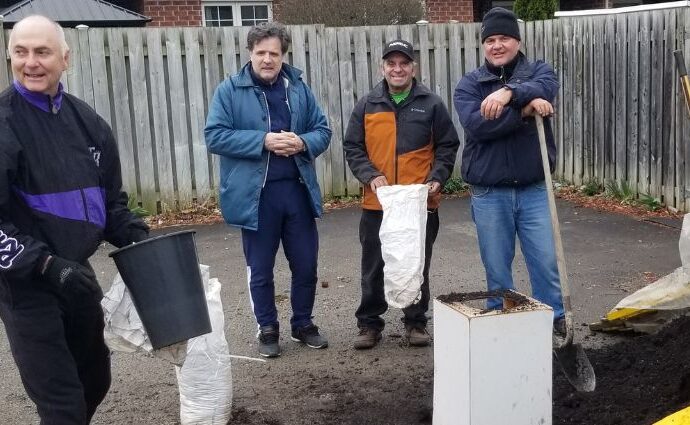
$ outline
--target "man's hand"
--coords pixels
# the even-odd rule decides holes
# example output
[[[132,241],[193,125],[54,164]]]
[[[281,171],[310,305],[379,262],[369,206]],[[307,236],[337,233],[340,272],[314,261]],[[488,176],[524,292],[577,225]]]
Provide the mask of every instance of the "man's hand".
[[[510,101],[512,97],[512,91],[509,89],[504,87],[492,93],[484,99],[481,105],[480,112],[482,117],[487,120],[493,120],[499,118],[504,108]]]
[[[76,293],[91,294],[98,302],[102,299],[103,293],[97,281],[93,271],[77,262],[69,260],[56,256],[49,256],[47,259],[42,271],[42,275],[46,281],[54,286],[59,292],[68,291],[73,291]]]
[[[385,176],[378,176],[369,182],[371,190],[375,193],[379,187],[385,186],[389,186],[387,180]]]
[[[441,191],[441,185],[439,182],[435,181],[430,181],[426,183],[429,189],[429,195],[433,195]]]
[[[526,105],[522,110],[522,117],[529,116],[539,115],[543,117],[547,117],[553,115],[554,111],[552,104],[544,99],[540,98],[535,98]]]
[[[292,132],[284,132],[279,133],[267,133],[264,141],[264,145],[267,150],[273,152],[277,155],[288,157],[295,154],[305,151],[305,145],[301,138]]]

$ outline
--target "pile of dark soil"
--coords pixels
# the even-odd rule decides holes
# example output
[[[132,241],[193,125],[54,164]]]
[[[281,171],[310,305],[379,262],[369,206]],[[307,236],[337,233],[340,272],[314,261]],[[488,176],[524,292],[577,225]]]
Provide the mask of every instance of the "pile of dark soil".
[[[587,352],[597,376],[597,389],[591,393],[575,393],[554,362],[554,388],[553,421],[554,425],[576,424],[580,425],[650,425],[672,413],[690,405],[690,317],[684,317],[676,320],[654,335],[633,336],[623,341],[604,348]]]

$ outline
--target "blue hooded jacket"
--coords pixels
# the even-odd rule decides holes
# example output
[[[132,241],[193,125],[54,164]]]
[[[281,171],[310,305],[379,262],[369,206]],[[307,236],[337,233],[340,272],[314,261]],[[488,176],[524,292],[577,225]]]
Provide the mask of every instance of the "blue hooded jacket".
[[[220,203],[223,216],[228,224],[251,230],[258,230],[258,209],[261,192],[265,183],[270,153],[264,148],[264,138],[270,130],[268,106],[261,88],[251,79],[251,63],[247,63],[239,72],[221,83],[216,90],[208,114],[205,130],[205,140],[209,151],[220,156]],[[317,104],[313,93],[301,79],[301,70],[283,63],[280,78],[284,78],[291,115],[291,130],[303,140],[307,150],[294,156],[302,180],[309,190],[314,218],[322,215],[322,201],[314,164],[315,159],[329,147],[331,133],[326,118]]]
[[[520,53],[512,76],[505,84],[498,76],[488,70],[486,64],[464,76],[458,84],[454,93],[454,103],[460,122],[464,129],[466,142],[462,155],[461,171],[463,180],[469,184],[483,186],[522,186],[544,180],[544,176],[536,126],[534,118],[521,118],[521,109],[535,98],[541,98],[553,103],[559,87],[558,81],[552,67],[542,61],[530,62]],[[487,120],[480,116],[480,107],[483,100],[489,95],[504,86],[510,88],[513,94],[511,101],[496,120]],[[551,172],[554,169],[556,150],[550,119],[544,119]]]

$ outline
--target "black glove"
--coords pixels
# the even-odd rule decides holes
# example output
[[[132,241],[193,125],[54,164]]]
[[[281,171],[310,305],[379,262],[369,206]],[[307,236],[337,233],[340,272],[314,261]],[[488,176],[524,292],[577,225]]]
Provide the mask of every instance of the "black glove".
[[[59,292],[68,291],[93,295],[99,302],[103,297],[103,293],[96,279],[95,273],[89,268],[77,262],[69,260],[56,256],[48,257],[42,274],[46,281],[54,286]]]
[[[128,234],[129,244],[139,242],[148,238],[149,234],[147,230],[138,227],[134,227],[130,229]]]

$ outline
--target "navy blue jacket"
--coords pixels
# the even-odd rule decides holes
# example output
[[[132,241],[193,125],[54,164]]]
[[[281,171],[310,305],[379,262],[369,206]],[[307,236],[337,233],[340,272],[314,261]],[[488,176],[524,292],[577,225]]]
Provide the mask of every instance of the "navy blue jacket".
[[[216,90],[208,114],[205,130],[205,139],[209,152],[220,156],[220,201],[222,214],[228,224],[251,230],[258,230],[258,210],[261,191],[266,181],[270,155],[264,147],[264,139],[270,128],[268,107],[264,93],[251,77],[250,71],[251,63],[247,63],[238,73],[222,82]],[[321,194],[317,179],[315,164],[316,158],[327,149],[330,142],[331,133],[325,116],[317,104],[314,95],[301,78],[302,71],[284,63],[280,74],[286,86],[290,112],[290,129],[301,138],[307,147],[306,151],[293,156],[301,177],[309,192],[314,218],[322,215]]]
[[[471,185],[490,186],[522,186],[544,180],[543,168],[542,166],[536,124],[533,118],[522,119],[520,110],[535,98],[542,98],[553,103],[559,87],[558,81],[552,67],[542,61],[530,62],[519,52],[519,58],[512,75],[506,83],[502,82],[498,76],[490,72],[485,65],[465,75],[458,84],[454,93],[454,103],[461,124],[465,131],[465,145],[462,155],[461,171],[463,180]],[[486,120],[480,116],[480,107],[482,102],[488,95],[505,86],[513,91],[513,97],[508,107],[504,109],[500,117],[494,120]],[[550,119],[544,120],[551,171],[554,169],[556,150]]]

